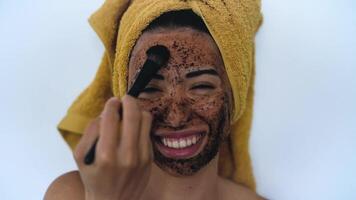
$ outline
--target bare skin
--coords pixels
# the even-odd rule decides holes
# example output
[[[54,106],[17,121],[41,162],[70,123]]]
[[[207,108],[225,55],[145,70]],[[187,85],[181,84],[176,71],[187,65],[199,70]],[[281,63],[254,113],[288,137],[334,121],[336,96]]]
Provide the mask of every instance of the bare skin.
[[[161,29],[144,33],[137,42],[131,54],[128,73],[128,82],[130,87],[146,58],[145,51],[150,47],[157,44],[164,45],[170,50],[171,56],[166,67],[162,68],[158,73],[159,77],[152,80],[146,88],[137,99],[126,96],[122,101],[114,97],[107,102],[101,117],[93,121],[87,128],[74,154],[79,170],[62,175],[51,184],[44,199],[110,199],[159,200],[189,200],[204,199],[208,200],[253,199],[262,199],[258,195],[246,188],[218,176],[218,155],[219,143],[223,141],[229,133],[232,94],[220,53],[214,41],[209,35],[190,28],[176,28],[174,29]],[[199,145],[195,151],[188,155],[173,155],[166,152],[162,140],[169,134],[175,134],[185,130],[192,130],[201,133]],[[85,166],[82,159],[97,136],[100,138],[98,143],[95,163],[91,166]],[[117,111],[121,105],[125,108],[122,122],[118,123]],[[121,131],[121,138],[118,137],[117,131]]]

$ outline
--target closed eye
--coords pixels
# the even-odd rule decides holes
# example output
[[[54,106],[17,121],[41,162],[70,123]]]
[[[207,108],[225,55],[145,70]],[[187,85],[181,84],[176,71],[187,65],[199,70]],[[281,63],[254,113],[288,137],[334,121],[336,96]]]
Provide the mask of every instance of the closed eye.
[[[144,88],[141,92],[142,94],[142,92],[149,93],[160,92],[161,90],[154,87],[148,87]]]
[[[197,89],[215,89],[215,87],[211,85],[201,84],[199,85],[194,86],[190,89],[194,89],[192,90]]]

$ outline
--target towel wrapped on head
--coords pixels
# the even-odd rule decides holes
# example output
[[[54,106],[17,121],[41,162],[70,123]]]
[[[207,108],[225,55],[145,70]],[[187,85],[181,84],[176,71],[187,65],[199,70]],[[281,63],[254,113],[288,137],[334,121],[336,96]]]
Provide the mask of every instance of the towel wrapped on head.
[[[112,96],[122,97],[127,92],[127,68],[131,51],[142,32],[152,21],[164,13],[171,11],[190,10],[202,18],[220,51],[230,83],[234,100],[234,108],[231,119],[231,132],[228,142],[222,144],[219,155],[219,175],[246,186],[252,190],[256,189],[249,152],[249,138],[252,119],[255,69],[254,62],[254,41],[255,35],[262,21],[262,16],[260,10],[260,0],[134,0],[128,6],[128,1],[122,0],[106,0],[102,7],[89,18],[89,22],[100,38],[105,47],[105,51],[101,63],[93,81],[77,98],[70,107],[66,115],[58,125],[58,129],[70,147],[74,149],[80,138],[87,124],[101,113],[105,103]]]

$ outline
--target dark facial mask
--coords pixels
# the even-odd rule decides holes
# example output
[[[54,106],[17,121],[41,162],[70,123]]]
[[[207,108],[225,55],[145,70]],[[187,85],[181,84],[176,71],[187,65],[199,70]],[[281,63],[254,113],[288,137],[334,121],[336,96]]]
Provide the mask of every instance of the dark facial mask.
[[[166,79],[160,85],[165,87],[153,98],[141,99],[139,97],[139,102],[142,108],[150,112],[154,118],[151,137],[153,143],[160,141],[155,136],[155,131],[159,129],[164,129],[173,131],[197,127],[205,127],[208,131],[206,138],[206,143],[199,153],[192,157],[184,159],[179,159],[167,157],[160,152],[155,144],[153,144],[154,156],[155,163],[162,169],[174,175],[192,175],[208,164],[217,154],[221,142],[228,133],[230,116],[229,101],[231,97],[231,91],[227,89],[227,80],[222,61],[219,51],[212,39],[208,35],[195,31],[183,30],[164,33],[145,35],[136,46],[130,61],[129,77],[135,77],[145,58],[144,52],[152,46],[157,44],[167,46],[171,54],[171,57],[166,67],[158,72]],[[189,86],[187,79],[185,76],[187,72],[193,71],[203,67],[201,66],[214,66],[220,81],[215,86],[214,90],[206,90],[211,92],[201,94]],[[129,83],[134,82],[134,78],[130,78]],[[198,91],[206,91],[202,89]]]

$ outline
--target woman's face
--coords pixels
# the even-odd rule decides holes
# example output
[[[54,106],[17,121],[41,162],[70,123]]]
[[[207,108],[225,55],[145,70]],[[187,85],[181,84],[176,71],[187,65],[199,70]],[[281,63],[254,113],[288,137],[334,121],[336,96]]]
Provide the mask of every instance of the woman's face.
[[[216,155],[219,149],[219,145],[229,132],[231,96],[231,91],[220,53],[213,39],[208,34],[187,27],[182,28],[165,28],[143,33],[132,50],[129,65],[128,84],[129,89],[147,58],[146,51],[151,47],[157,45],[164,45],[170,50],[170,56],[167,65],[160,69],[157,74],[140,94],[138,98],[141,108],[150,112],[154,118],[151,135],[155,163],[162,169],[173,175],[192,175],[210,162]]]

